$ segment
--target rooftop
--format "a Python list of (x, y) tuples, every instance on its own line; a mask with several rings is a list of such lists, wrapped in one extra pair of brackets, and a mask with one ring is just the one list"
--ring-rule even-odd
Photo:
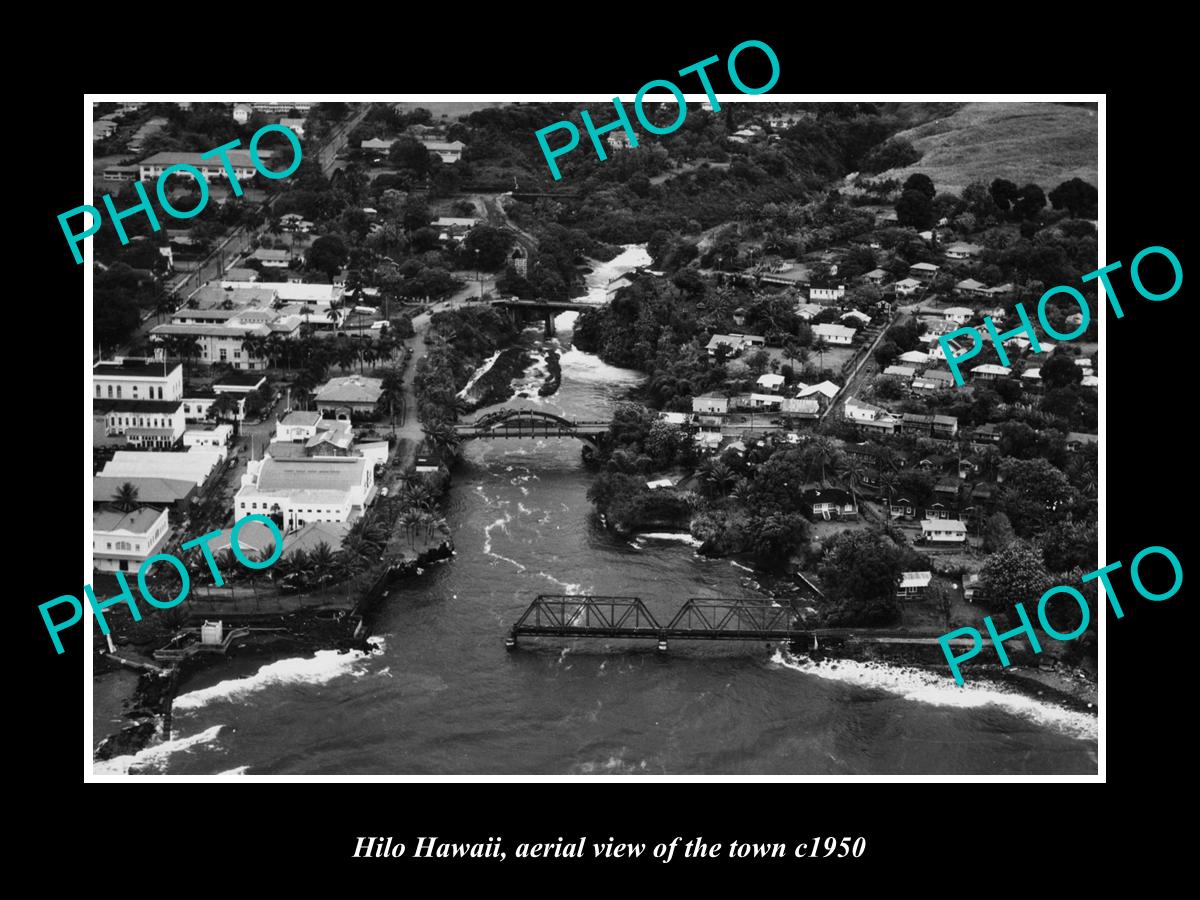
[(319, 402), (333, 403), (344, 402), (375, 403), (382, 394), (382, 380), (360, 375), (331, 378), (317, 391), (315, 399)]
[(146, 414), (159, 413), (176, 413), (181, 406), (182, 400), (150, 400), (93, 398), (93, 413), (125, 412)]
[(129, 512), (107, 509), (98, 509), (93, 512), (93, 532), (112, 532), (121, 531), (136, 534), (145, 534), (166, 511), (143, 507)]
[(173, 503), (187, 496), (196, 486), (194, 482), (186, 480), (156, 477), (142, 477), (136, 476), (120, 477), (94, 476), (93, 481), (93, 503), (109, 502), (115, 498), (120, 487), (128, 481), (138, 488), (138, 499), (139, 503), (168, 504)]
[(281, 424), (288, 426), (314, 426), (322, 419), (322, 413), (318, 411), (294, 410), (289, 413), (281, 420)]
[(179, 363), (165, 365), (161, 362), (150, 362), (140, 360), (131, 360), (99, 362), (93, 366), (93, 377), (99, 377), (110, 378), (114, 377), (144, 379), (153, 378), (165, 378), (181, 367)]
[(361, 484), (366, 460), (361, 457), (317, 457), (302, 459), (268, 459), (263, 461), (257, 484), (258, 490), (263, 492), (278, 491), (290, 493), (300, 491), (344, 492), (353, 486)]

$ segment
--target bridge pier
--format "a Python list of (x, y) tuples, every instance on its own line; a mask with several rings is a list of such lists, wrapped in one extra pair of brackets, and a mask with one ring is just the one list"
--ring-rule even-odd
[(662, 654), (666, 654), (668, 651), (668, 642), (664, 637), (658, 640), (656, 652)]
[(548, 310), (546, 314), (544, 325), (544, 336), (547, 340), (551, 339), (555, 336), (554, 321), (554, 316), (552, 312)]
[(511, 634), (505, 638), (505, 647), (506, 651), (511, 652), (517, 648), (517, 638)]

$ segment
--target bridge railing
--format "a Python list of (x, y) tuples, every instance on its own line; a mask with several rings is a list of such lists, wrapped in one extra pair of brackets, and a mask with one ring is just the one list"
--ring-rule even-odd
[(692, 633), (696, 636), (776, 635), (794, 632), (796, 613), (790, 606), (781, 606), (769, 600), (756, 600), (721, 598), (690, 598), (678, 611), (665, 628), (670, 635), (682, 637)]
[(648, 637), (656, 636), (662, 628), (639, 598), (614, 596), (558, 595), (539, 595), (513, 627), (513, 633), (535, 633), (539, 631), (550, 633), (566, 633), (591, 630), (599, 632), (640, 633)]

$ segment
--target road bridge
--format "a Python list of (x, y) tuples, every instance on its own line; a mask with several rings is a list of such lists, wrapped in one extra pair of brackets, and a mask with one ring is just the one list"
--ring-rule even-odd
[(469, 423), (460, 423), (454, 426), (460, 440), (480, 439), (566, 437), (577, 438), (596, 447), (599, 436), (608, 433), (612, 422), (599, 420), (574, 421), (544, 411), (528, 409), (504, 409), (491, 412)]
[(540, 320), (544, 322), (544, 335), (548, 339), (554, 336), (554, 317), (560, 313), (570, 311), (583, 311), (596, 308), (594, 304), (590, 304), (568, 301), (546, 300), (523, 300), (511, 299), (491, 301), (493, 306), (505, 310), (515, 326), (522, 327), (530, 321)]

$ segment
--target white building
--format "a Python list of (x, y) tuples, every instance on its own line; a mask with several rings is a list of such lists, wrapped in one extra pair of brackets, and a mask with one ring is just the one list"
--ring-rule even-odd
[(229, 363), (236, 369), (256, 370), (266, 368), (267, 360), (247, 349), (246, 342), (248, 338), (269, 336), (273, 330), (265, 324), (255, 325), (238, 325), (231, 321), (220, 324), (197, 324), (171, 323), (156, 326), (150, 331), (151, 339), (160, 343), (166, 338), (173, 336), (189, 337), (195, 340), (200, 349), (199, 361), (206, 363)]
[(183, 367), (179, 364), (168, 364), (140, 359), (118, 359), (111, 361), (102, 361), (95, 364), (92, 370), (95, 399), (176, 400), (182, 397), (183, 387)]
[(782, 375), (770, 373), (765, 373), (757, 379), (757, 385), (766, 391), (771, 392), (778, 392), (783, 385), (785, 380)]
[(438, 155), (444, 164), (452, 164), (461, 159), (466, 144), (458, 140), (448, 142), (423, 138), (419, 140), (427, 150)]
[(275, 441), (284, 442), (304, 442), (315, 436), (323, 413), (316, 411), (294, 410), (276, 423)]
[(195, 447), (215, 449), (222, 449), (229, 446), (232, 436), (232, 426), (224, 423), (207, 428), (188, 428), (183, 435), (183, 443), (185, 447)]
[(970, 259), (979, 256), (982, 252), (984, 248), (979, 245), (963, 242), (957, 242), (945, 248), (945, 255), (947, 259), (958, 260)]
[(810, 302), (817, 303), (821, 302), (828, 303), (840, 301), (845, 296), (845, 289), (844, 285), (839, 285), (835, 287), (811, 287), (809, 293), (809, 298)]
[(922, 287), (922, 283), (914, 278), (906, 278), (896, 282), (894, 287), (897, 294), (903, 296), (908, 296), (912, 294)]
[(103, 572), (136, 572), (147, 558), (156, 554), (166, 541), (169, 532), (167, 511), (145, 507), (128, 512), (106, 509), (93, 511), (93, 568)]
[(972, 309), (964, 307), (949, 307), (943, 311), (943, 315), (946, 321), (960, 326), (963, 325), (973, 317), (974, 313)]
[(888, 414), (887, 410), (859, 400), (851, 399), (846, 401), (844, 408), (844, 415), (847, 420), (858, 422), (870, 422)]
[(191, 447), (186, 452), (152, 453), (136, 451), (118, 451), (99, 473), (101, 477), (116, 478), (139, 477), (186, 481), (201, 486), (213, 470), (224, 458), (224, 448), (209, 448)]
[(965, 543), (967, 530), (964, 523), (955, 519), (926, 519), (921, 521), (922, 540), (931, 543), (948, 544), (959, 543)]
[(812, 326), (813, 335), (822, 339), (828, 344), (835, 345), (850, 345), (856, 333), (855, 329), (840, 325), (827, 323)]
[[(218, 155), (203, 159), (199, 153), (169, 151), (157, 153), (138, 163), (140, 181), (149, 181), (158, 178), (166, 168), (178, 164), (191, 165), (200, 171), (207, 181), (227, 179), (227, 173), (222, 159)], [(231, 166), (238, 181), (243, 184), (253, 179), (257, 173), (250, 156), (248, 149), (233, 149), (226, 151)], [(265, 158), (264, 152), (259, 155)], [(186, 175), (181, 182), (186, 180)]]
[(251, 461), (242, 480), (242, 485), (234, 499), (234, 517), (239, 518), (253, 514), (281, 513), (286, 531), (294, 530), (310, 522), (346, 522), (360, 514), (374, 497), (374, 468), (365, 457), (323, 457), (276, 459), (268, 457), (261, 461)]
[(726, 414), (729, 410), (729, 398), (715, 393), (707, 393), (692, 398), (693, 412), (705, 414)]

